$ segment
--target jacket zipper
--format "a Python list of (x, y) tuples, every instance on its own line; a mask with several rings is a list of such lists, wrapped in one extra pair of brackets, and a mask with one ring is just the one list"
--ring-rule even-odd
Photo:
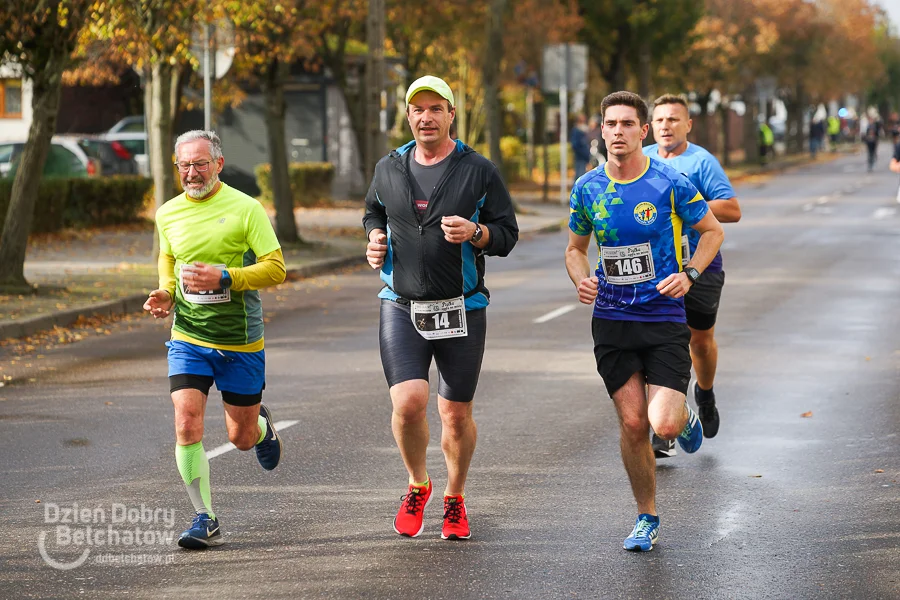
[[(408, 205), (416, 221), (420, 238), (419, 241), (420, 260), (419, 264), (420, 270), (421, 295), (425, 296), (427, 292), (427, 286), (425, 265), (426, 261), (425, 244), (423, 239), (424, 235), (424, 229), (422, 223), (423, 219), (431, 210), (442, 189), (445, 182), (458, 165), (459, 161), (459, 157), (454, 155), (458, 150), (454, 149), (454, 154), (450, 164), (441, 179), (435, 187), (430, 200), (426, 209), (426, 214), (421, 217), (416, 209), (412, 192), (411, 175), (403, 160), (395, 160), (394, 163), (405, 177), (408, 196)], [(412, 160), (414, 155), (410, 154), (407, 160)], [(409, 152), (415, 152), (414, 148), (410, 148)], [(396, 158), (403, 159), (402, 155)]]

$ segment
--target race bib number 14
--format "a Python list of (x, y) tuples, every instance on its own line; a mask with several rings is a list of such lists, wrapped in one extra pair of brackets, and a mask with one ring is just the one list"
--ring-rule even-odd
[(410, 301), (410, 313), (412, 321), (418, 333), (425, 339), (440, 339), (467, 336), (467, 328), (465, 314), (465, 298), (461, 297), (437, 301)]

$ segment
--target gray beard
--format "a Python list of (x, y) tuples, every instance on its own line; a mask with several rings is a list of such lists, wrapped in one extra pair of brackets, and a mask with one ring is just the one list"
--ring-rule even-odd
[(217, 174), (212, 176), (203, 187), (198, 190), (189, 189), (185, 189), (185, 194), (189, 197), (195, 199), (200, 199), (207, 195), (215, 186), (219, 182)]

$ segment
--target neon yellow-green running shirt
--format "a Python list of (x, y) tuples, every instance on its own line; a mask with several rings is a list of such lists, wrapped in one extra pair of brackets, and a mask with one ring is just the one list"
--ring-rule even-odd
[(259, 292), (255, 290), (237, 291), (232, 289), (193, 294), (181, 284), (181, 267), (198, 261), (221, 268), (246, 267), (257, 263), (257, 258), (280, 249), (280, 244), (264, 209), (257, 200), (223, 183), (214, 196), (202, 201), (193, 200), (183, 193), (164, 204), (156, 213), (161, 253), (174, 257), (176, 285), (173, 338), (209, 347), (245, 351), (255, 351), (263, 348), (263, 316)]

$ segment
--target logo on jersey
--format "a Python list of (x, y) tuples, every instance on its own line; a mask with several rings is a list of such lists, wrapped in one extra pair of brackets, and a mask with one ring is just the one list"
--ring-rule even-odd
[(657, 217), (657, 209), (651, 202), (641, 202), (634, 208), (634, 217), (637, 222), (643, 225), (650, 225), (654, 223)]

